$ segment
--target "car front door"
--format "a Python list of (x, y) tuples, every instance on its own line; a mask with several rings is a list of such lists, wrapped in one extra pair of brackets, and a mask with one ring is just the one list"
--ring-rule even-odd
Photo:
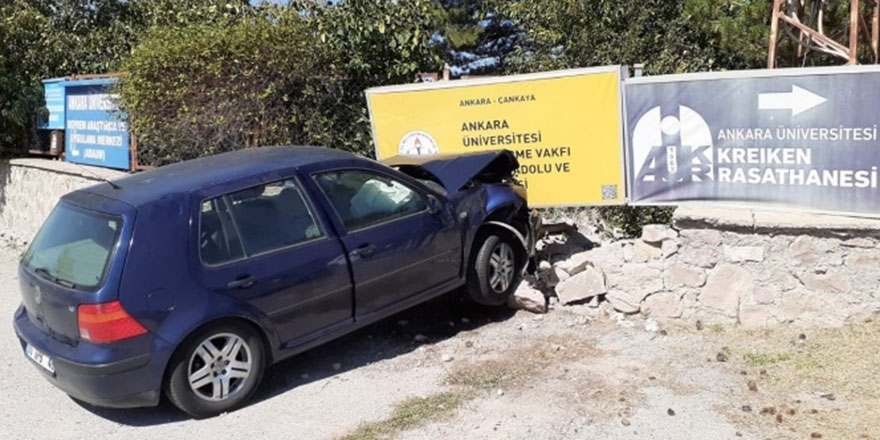
[(199, 206), (199, 236), (198, 247), (203, 281), (209, 288), (247, 301), (262, 311), (272, 320), (282, 341), (293, 341), (329, 326), (352, 320), (353, 298), (350, 275), (342, 244), (324, 226), (295, 178), (261, 184), (204, 199)]
[(451, 209), (436, 197), (386, 173), (358, 168), (327, 171), (313, 174), (313, 178), (333, 209), (338, 227), (344, 230), (342, 240), (350, 259), (355, 286), (355, 318), (376, 312), (399, 301), (455, 282), (460, 279), (461, 253), (461, 236)]

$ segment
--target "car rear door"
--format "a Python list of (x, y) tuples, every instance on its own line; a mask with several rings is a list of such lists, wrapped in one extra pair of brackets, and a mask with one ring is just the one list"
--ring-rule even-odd
[(350, 276), (342, 245), (313, 206), (294, 173), (285, 178), (236, 188), (210, 191), (198, 198), (195, 217), (199, 223), (196, 247), (201, 280), (208, 288), (249, 302), (265, 313), (275, 325), (281, 341), (288, 342), (304, 338), (322, 329), (352, 320), (353, 296)]
[(450, 206), (438, 198), (392, 174), (364, 168), (347, 168), (312, 173), (312, 180), (328, 202), (334, 215), (334, 223), (341, 232), (342, 241), (350, 259), (355, 286), (356, 318), (376, 312), (407, 298), (453, 283), (460, 279), (461, 251), (461, 235)]

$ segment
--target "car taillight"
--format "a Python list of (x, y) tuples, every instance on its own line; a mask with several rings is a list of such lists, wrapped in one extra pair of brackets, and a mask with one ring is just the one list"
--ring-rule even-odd
[(108, 303), (90, 304), (80, 304), (77, 310), (79, 333), (82, 338), (93, 342), (106, 343), (120, 340), (144, 334), (148, 331), (131, 317), (122, 307), (119, 301), (106, 302)]

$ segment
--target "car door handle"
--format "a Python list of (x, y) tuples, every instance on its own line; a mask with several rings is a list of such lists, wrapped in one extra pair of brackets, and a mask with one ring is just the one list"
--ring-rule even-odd
[(254, 285), (256, 281), (253, 277), (247, 276), (242, 276), (228, 283), (227, 286), (230, 289), (246, 289)]
[(376, 249), (375, 245), (369, 244), (363, 244), (350, 252), (351, 257), (357, 257), (359, 256), (364, 258), (368, 258), (374, 254)]

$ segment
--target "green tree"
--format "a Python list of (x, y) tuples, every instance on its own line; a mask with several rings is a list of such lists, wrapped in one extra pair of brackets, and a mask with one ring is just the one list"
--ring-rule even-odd
[(518, 45), (513, 70), (524, 72), (599, 65), (644, 63), (649, 74), (701, 71), (724, 67), (725, 60), (708, 36), (683, 17), (683, 0), (563, 0), (522, 0), (509, 2), (497, 0), (502, 14), (524, 30), (525, 35)]
[(45, 70), (37, 52), (29, 49), (39, 45), (48, 26), (47, 20), (37, 11), (17, 2), (0, 5), (0, 69), (0, 151), (8, 152), (26, 144), (32, 138), (41, 96), (41, 89), (35, 81)]
[(130, 126), (143, 147), (139, 153), (144, 162), (158, 165), (250, 146), (279, 143), (311, 143), (321, 139), (327, 110), (320, 105), (323, 98), (311, 80), (313, 67), (327, 64), (330, 60), (326, 51), (309, 44), (309, 30), (303, 20), (277, 25), (261, 18), (229, 24), (200, 24), (174, 28), (166, 27), (154, 28), (145, 35), (123, 67), (127, 73), (119, 88), (123, 108), (135, 115)]
[(766, 68), (772, 10), (772, 1), (756, 0), (685, 0), (683, 15), (684, 21), (693, 25), (706, 34), (711, 42), (722, 52), (726, 54), (728, 62), (723, 67), (728, 69), (745, 68)]
[(444, 11), (444, 21), (438, 32), (441, 39), (448, 65), (465, 74), (484, 75), (493, 75), (505, 71), (508, 67), (510, 57), (522, 32), (512, 21), (501, 17), (498, 13), (495, 3), (478, 0), (438, 0)]
[(149, 28), (155, 26), (180, 26), (188, 24), (228, 22), (238, 18), (254, 16), (261, 11), (273, 8), (271, 4), (255, 7), (245, 0), (3, 0), (0, 4), (0, 104), (0, 151), (16, 152), (35, 143), (36, 125), (42, 99), (41, 79), (78, 74), (105, 73), (119, 70), (121, 61), (128, 57), (139, 36)]
[[(772, 7), (772, 2), (763, 0), (685, 0), (684, 19), (709, 36), (712, 43), (730, 60), (724, 67), (730, 69), (755, 68), (765, 68), (767, 64)], [(850, 2), (839, 0), (822, 2), (807, 2), (799, 13), (802, 20), (815, 29), (819, 27), (820, 8), (824, 33), (839, 42), (847, 44), (849, 30)], [(807, 49), (808, 57), (799, 59), (797, 40), (801, 37), (800, 33), (792, 30), (790, 26), (781, 26), (777, 51), (777, 65), (781, 67), (792, 67), (834, 65), (844, 64), (842, 59)], [(876, 62), (873, 56), (864, 45), (860, 60), (866, 63)], [(873, 1), (861, 2), (865, 18), (870, 17), (868, 12), (873, 5)]]
[(16, 151), (33, 143), (42, 94), (41, 78), (107, 70), (127, 54), (126, 34), (118, 25), (126, 20), (128, 4), (120, 0), (6, 0), (0, 8), (0, 80), (0, 150)]
[(410, 81), (418, 71), (438, 69), (441, 51), (431, 42), (440, 16), (435, 3), (425, 0), (372, 1), (350, 0), (334, 6), (310, 1), (297, 2), (291, 8), (263, 7), (250, 15), (239, 15), (227, 20), (184, 26), (155, 26), (142, 38), (122, 67), (127, 73), (119, 88), (123, 107), (133, 115), (131, 129), (139, 138), (139, 159), (146, 164), (157, 165), (234, 149), (273, 144), (316, 144), (368, 154), (373, 150), (363, 91), (371, 86)]
[(436, 3), (430, 0), (346, 0), (334, 5), (324, 5), (311, 1), (291, 3), (290, 8), (308, 17), (310, 22), (315, 28), (320, 44), (328, 47), (335, 56), (334, 62), (329, 66), (330, 72), (368, 79), (393, 80), (399, 82), (410, 82), (415, 73), (425, 69), (436, 70), (442, 63), (440, 48), (432, 40), (442, 20), (442, 12)]

